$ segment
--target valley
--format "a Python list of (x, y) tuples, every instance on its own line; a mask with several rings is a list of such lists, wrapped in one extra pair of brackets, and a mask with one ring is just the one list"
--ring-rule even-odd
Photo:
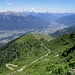
[[(74, 13), (42, 13), (28, 12), (18, 12), (8, 11), (6, 12), (0, 12), (0, 46), (3, 46), (10, 41), (25, 34), (29, 33), (33, 33), (48, 34), (53, 34), (57, 31), (65, 28), (67, 28), (75, 25), (71, 23), (75, 23), (74, 22)], [(67, 18), (70, 23), (70, 25), (69, 23), (68, 25), (66, 20)], [(70, 22), (70, 17), (72, 19), (71, 22)], [(65, 17), (66, 19), (64, 20)]]
[(75, 0), (0, 0), (0, 75), (75, 75), (75, 6)]
[[(0, 23), (1, 27), (0, 32), (0, 75), (74, 75), (75, 73), (75, 37), (75, 32), (74, 19), (73, 15), (75, 14), (60, 13), (62, 14), (55, 13), (51, 14), (52, 13), (44, 13), (24, 12), (3, 12), (5, 13), (0, 13), (0, 21), (3, 21), (1, 22)], [(70, 16), (72, 20), (69, 25), (67, 22), (68, 21), (70, 21)], [(65, 18), (66, 18), (65, 21), (64, 18)], [(66, 21), (67, 18), (68, 20)]]

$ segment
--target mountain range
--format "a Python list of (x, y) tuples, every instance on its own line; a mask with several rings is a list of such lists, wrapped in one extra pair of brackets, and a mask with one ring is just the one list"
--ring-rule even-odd
[(0, 75), (75, 75), (75, 31), (75, 14), (73, 13), (47, 13), (49, 12), (43, 13), (25, 12), (1, 12), (0, 15), (0, 51)]
[(75, 14), (71, 14), (73, 15), (69, 15), (58, 18), (56, 21), (57, 22), (61, 24), (69, 25), (70, 26), (74, 26), (75, 24)]
[[(16, 38), (21, 36), (22, 35), (27, 33), (31, 33), (33, 32), (35, 33), (48, 34), (52, 35), (54, 37), (67, 33), (67, 31), (66, 31), (67, 29), (69, 33), (70, 31), (70, 33), (74, 31), (74, 27), (72, 29), (72, 26), (74, 26), (74, 16), (75, 18), (74, 14), (75, 15), (74, 13), (49, 13), (47, 12), (43, 13), (27, 12), (15, 12), (9, 11), (7, 12), (0, 12), (0, 46), (2, 46), (9, 42), (10, 41)], [(69, 26), (69, 30), (68, 29)], [(66, 29), (64, 29), (65, 27)]]
[[(49, 23), (38, 17), (32, 16), (34, 15), (29, 15), (25, 17), (23, 16), (16, 16), (12, 14), (8, 15), (5, 15), (7, 16), (1, 15), (0, 16), (0, 29), (3, 30), (15, 30), (28, 29), (38, 29), (39, 28), (40, 29), (44, 27), (47, 27), (45, 26), (49, 24)], [(42, 25), (43, 25), (43, 26), (42, 27)]]
[[(72, 12), (71, 14), (67, 13), (62, 14), (58, 13), (53, 14), (55, 13), (51, 13), (45, 12), (47, 13), (42, 13), (28, 12), (13, 12), (9, 11), (11, 12), (1, 12), (0, 15), (0, 30), (14, 30), (29, 29), (42, 29), (48, 27), (52, 24), (53, 21), (60, 24), (59, 26), (61, 27), (61, 23), (63, 26), (63, 28), (74, 25), (74, 15)], [(54, 28), (54, 23), (53, 26)]]

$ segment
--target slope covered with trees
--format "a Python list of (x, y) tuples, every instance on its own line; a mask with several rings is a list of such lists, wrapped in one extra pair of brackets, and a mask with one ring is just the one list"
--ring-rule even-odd
[[(75, 32), (74, 32), (70, 34), (65, 34), (56, 38), (55, 39), (47, 35), (33, 34), (28, 34), (14, 40), (10, 42), (5, 46), (0, 48), (0, 62), (1, 60), (0, 65), (0, 75), (4, 75), (8, 74), (13, 75), (31, 75), (29, 74), (34, 75), (74, 75), (75, 73)], [(14, 69), (12, 71), (10, 68), (10, 67)], [(17, 65), (17, 67), (16, 67), (12, 65)]]

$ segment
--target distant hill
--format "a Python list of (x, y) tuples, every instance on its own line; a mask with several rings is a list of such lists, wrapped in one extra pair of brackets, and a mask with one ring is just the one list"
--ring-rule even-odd
[(48, 24), (49, 26), (49, 23), (39, 17), (33, 16), (34, 15), (29, 15), (25, 17), (21, 15), (18, 16), (13, 14), (8, 15), (0, 14), (0, 29), (3, 30), (15, 30), (28, 29), (40, 29), (46, 27)]
[(66, 26), (64, 27), (69, 26), (70, 26), (74, 25), (74, 21), (75, 15), (72, 13), (62, 13), (64, 14), (60, 13), (51, 13), (45, 12), (47, 13), (42, 13), (28, 12), (17, 12), (7, 11), (9, 12), (4, 12), (0, 13), (0, 30), (14, 30), (29, 29), (42, 29), (46, 28), (50, 26), (54, 26), (53, 27), (56, 25), (52, 24), (53, 22), (60, 25), (58, 26), (61, 26), (61, 23), (63, 27)]
[(50, 35), (54, 37), (55, 37), (68, 33), (68, 34), (74, 32), (75, 30), (75, 26), (72, 26), (61, 30), (59, 30), (51, 34)]
[(48, 27), (51, 21), (55, 19), (55, 16), (53, 14), (49, 13), (41, 13), (27, 12), (12, 12), (8, 11), (10, 12), (4, 12), (0, 13), (0, 29), (3, 30), (15, 30), (28, 29), (39, 29), (43, 28)]
[(56, 22), (61, 23), (59, 24), (64, 24), (70, 26), (74, 26), (75, 24), (75, 14), (70, 14), (72, 15), (63, 16), (57, 19)]
[(36, 13), (32, 12), (28, 14), (39, 17), (48, 22), (50, 22), (56, 20), (57, 17), (53, 14), (51, 13), (45, 12), (47, 13)]

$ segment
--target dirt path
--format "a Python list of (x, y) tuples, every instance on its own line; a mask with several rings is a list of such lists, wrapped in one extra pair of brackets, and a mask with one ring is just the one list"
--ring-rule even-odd
[[(27, 67), (30, 65), (31, 65), (38, 61), (46, 56), (47, 57), (50, 53), (50, 49), (49, 49), (41, 42), (39, 38), (38, 38), (34, 35), (36, 39), (39, 39), (37, 40), (41, 43), (41, 47), (42, 46), (49, 51), (48, 52), (48, 53), (43, 56), (42, 56), (39, 58), (33, 61), (29, 64), (24, 66), (16, 71), (12, 72), (11, 75), (12, 75), (17, 72), (21, 72)], [(8, 65), (5, 66), (11, 70), (15, 70), (14, 69), (10, 67), (9, 68), (10, 64), (6, 64)], [(11, 64), (11, 65), (11, 66), (16, 67), (18, 66), (16, 65)], [(48, 61), (50, 59), (43, 59), (45, 60), (41, 60), (44, 61)], [(27, 46), (30, 48), (28, 45)]]
[(17, 70), (17, 72), (21, 72), (22, 71), (27, 67), (29, 66), (27, 64), (25, 67), (24, 65), (21, 69)]
[[(12, 67), (19, 67), (17, 66), (19, 65), (7, 64), (6, 63), (6, 67), (10, 69), (10, 70), (14, 70)], [(9, 66), (13, 66), (11, 67)]]
[[(49, 50), (38, 38), (34, 37), (37, 39), (38, 39), (38, 40), (44, 48), (48, 50), (48, 53), (46, 55), (42, 56), (38, 59), (35, 60), (30, 63), (31, 64), (32, 64), (36, 62), (40, 59), (41, 59), (45, 56), (48, 56), (50, 52), (50, 48)], [(28, 68), (28, 65), (24, 66), (20, 69), (16, 71), (20, 72), (23, 71), (27, 66)], [(42, 60), (45, 61), (50, 60), (48, 59), (44, 59), (46, 60)], [(34, 36), (35, 36), (35, 35), (34, 34)]]
[(54, 57), (58, 57), (60, 55), (58, 54)]
[(50, 53), (50, 49), (45, 46), (40, 40), (39, 38), (38, 38), (34, 35), (36, 39), (40, 42), (43, 47), (48, 50), (48, 53), (44, 56), (48, 56)]

